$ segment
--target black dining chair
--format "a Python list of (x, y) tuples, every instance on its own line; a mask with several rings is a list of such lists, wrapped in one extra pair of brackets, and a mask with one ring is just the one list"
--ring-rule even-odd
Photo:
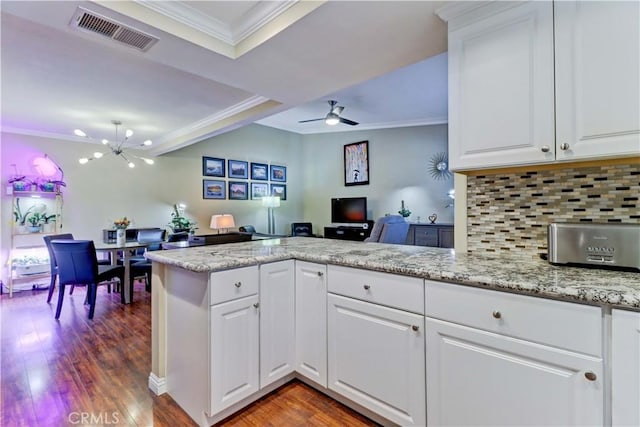
[[(131, 285), (131, 300), (133, 300), (133, 286), (135, 279), (140, 277), (144, 278), (146, 291), (151, 292), (151, 261), (148, 261), (143, 254), (135, 256), (130, 259), (130, 264), (129, 277)], [(157, 230), (141, 230), (138, 234), (137, 238), (138, 242), (147, 244), (145, 251), (153, 251), (162, 249), (162, 244), (164, 241), (165, 231), (161, 229)]]
[[(43, 236), (43, 240), (44, 240), (48, 251), (50, 264), (50, 284), (48, 290), (47, 304), (51, 301), (55, 286), (56, 281), (58, 277), (58, 270), (54, 254), (52, 250), (50, 242), (53, 240), (74, 240), (73, 234), (69, 233)], [(103, 273), (110, 270), (111, 266), (110, 260), (105, 260), (99, 259), (98, 262), (99, 268), (99, 272)], [(111, 293), (111, 286), (109, 283), (108, 288), (108, 292)], [(70, 294), (72, 294), (74, 289), (73, 285), (70, 290)]]
[(84, 285), (88, 287), (86, 301), (90, 306), (88, 319), (92, 319), (94, 315), (97, 290), (98, 284), (117, 278), (122, 284), (124, 280), (124, 266), (114, 266), (103, 272), (99, 272), (98, 262), (93, 241), (87, 240), (51, 240), (50, 244), (56, 261), (60, 291), (59, 292), (55, 318), (59, 319), (64, 297), (64, 290), (66, 285)]

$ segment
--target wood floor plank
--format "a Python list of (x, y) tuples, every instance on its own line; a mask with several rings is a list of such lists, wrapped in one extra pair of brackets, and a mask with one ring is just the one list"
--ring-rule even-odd
[[(107, 293), (106, 287), (99, 286), (94, 319), (88, 320), (88, 306), (84, 304), (85, 288), (77, 287), (72, 296), (66, 294), (59, 321), (54, 319), (57, 296), (57, 290), (50, 305), (46, 303), (47, 291), (22, 291), (10, 298), (5, 293), (0, 298), (0, 425), (13, 427), (26, 426), (46, 427), (108, 425), (146, 427), (186, 427), (197, 426), (169, 395), (155, 396), (147, 387), (151, 364), (151, 313), (150, 294), (145, 291), (142, 283), (136, 282), (133, 304), (122, 305), (118, 293)], [(217, 425), (224, 426), (273, 427), (320, 426), (372, 426), (376, 424), (299, 381), (294, 380)]]

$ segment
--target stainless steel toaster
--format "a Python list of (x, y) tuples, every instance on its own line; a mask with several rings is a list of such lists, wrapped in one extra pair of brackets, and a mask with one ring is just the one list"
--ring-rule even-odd
[(548, 262), (555, 264), (577, 264), (594, 265), (605, 267), (627, 268), (640, 270), (640, 224), (623, 224), (619, 223), (605, 224), (579, 223), (551, 223), (548, 227)]

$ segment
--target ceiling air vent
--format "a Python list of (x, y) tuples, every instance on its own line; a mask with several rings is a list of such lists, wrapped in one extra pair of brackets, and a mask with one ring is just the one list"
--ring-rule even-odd
[(100, 35), (106, 37), (142, 51), (148, 50), (159, 39), (134, 28), (126, 26), (112, 19), (105, 17), (81, 7), (78, 7), (70, 23), (70, 26), (88, 32)]

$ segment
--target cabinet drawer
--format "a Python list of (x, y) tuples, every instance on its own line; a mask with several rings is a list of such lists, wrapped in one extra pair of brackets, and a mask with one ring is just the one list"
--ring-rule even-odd
[(259, 275), (258, 266), (247, 267), (210, 273), (210, 304), (212, 305), (228, 301), (258, 293), (259, 279)]
[(602, 356), (602, 317), (601, 308), (529, 296), (429, 281), (425, 281), (426, 316), (530, 341), (600, 357)]
[(435, 227), (430, 227), (416, 227), (415, 232), (414, 241), (416, 246), (427, 246), (438, 247), (438, 229)]
[(328, 270), (328, 292), (351, 297), (370, 302), (416, 313), (424, 314), (424, 288), (423, 279), (401, 276), (390, 274), (329, 265)]

